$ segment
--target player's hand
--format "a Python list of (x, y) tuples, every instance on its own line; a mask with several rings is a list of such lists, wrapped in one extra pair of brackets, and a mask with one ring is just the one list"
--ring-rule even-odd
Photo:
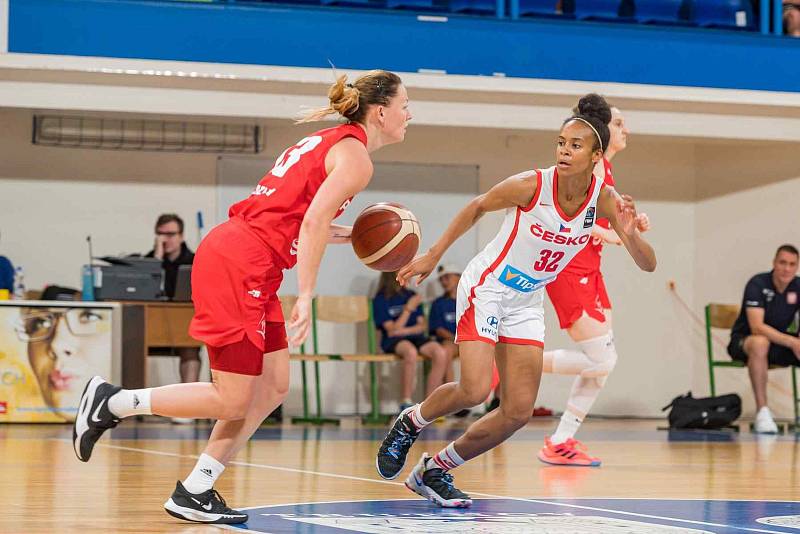
[(651, 228), (651, 224), (648, 216), (644, 213), (638, 214), (636, 223), (637, 225), (637, 230), (641, 233), (648, 232)]
[(623, 232), (627, 235), (632, 236), (635, 232), (637, 224), (637, 214), (633, 198), (629, 195), (622, 195), (617, 201), (616, 205), (617, 211), (617, 220)]
[(623, 244), (621, 239), (613, 229), (607, 229), (603, 227), (595, 225), (592, 231), (593, 244), (597, 245), (601, 243), (621, 246)]
[(438, 264), (439, 258), (428, 252), (417, 257), (408, 264), (398, 271), (397, 280), (402, 287), (406, 287), (409, 280), (415, 276), (417, 285), (426, 279)]
[(156, 259), (163, 260), (164, 252), (165, 236), (156, 235), (154, 243), (154, 256)]
[(288, 327), (293, 333), (289, 340), (290, 345), (296, 347), (301, 346), (308, 336), (310, 323), (311, 296), (299, 296), (292, 310)]
[(414, 294), (409, 300), (406, 304), (406, 309), (416, 310), (422, 302), (422, 297), (418, 294)]

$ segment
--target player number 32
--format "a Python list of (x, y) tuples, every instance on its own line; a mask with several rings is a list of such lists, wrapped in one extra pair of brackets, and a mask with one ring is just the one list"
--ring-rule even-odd
[(545, 249), (541, 251), (541, 254), (539, 260), (535, 262), (533, 266), (534, 270), (542, 272), (555, 272), (558, 268), (558, 263), (564, 256), (564, 252)]

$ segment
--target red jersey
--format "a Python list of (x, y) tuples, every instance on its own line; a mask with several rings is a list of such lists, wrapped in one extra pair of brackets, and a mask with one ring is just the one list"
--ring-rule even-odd
[[(327, 176), (325, 161), (328, 151), (343, 138), (354, 137), (366, 146), (367, 138), (364, 129), (356, 124), (345, 124), (315, 132), (284, 151), (277, 159), (275, 165), (261, 180), (249, 197), (231, 206), (228, 217), (237, 217), (245, 222), (262, 242), (275, 252), (275, 258), (283, 269), (292, 268), (297, 262), (297, 241), (301, 224), (309, 205)], [(351, 201), (352, 197), (340, 207), (335, 216), (341, 215)]]
[[(602, 240), (598, 238), (592, 238), (587, 244), (569, 263), (562, 272), (583, 276), (591, 274), (600, 271), (601, 254), (603, 246)], [(605, 158), (603, 159), (605, 171), (604, 182), (606, 186), (614, 186), (615, 184), (612, 173), (612, 167), (609, 161)], [(606, 229), (610, 229), (610, 221), (605, 218), (597, 218), (595, 224)]]

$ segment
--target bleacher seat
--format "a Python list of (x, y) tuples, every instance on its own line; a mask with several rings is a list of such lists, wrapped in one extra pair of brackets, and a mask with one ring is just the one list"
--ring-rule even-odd
[(634, 17), (637, 22), (645, 24), (689, 24), (688, 15), (688, 3), (684, 0), (635, 0), (635, 13)]
[(433, 0), (386, 0), (386, 7), (393, 9), (404, 9), (424, 11), (430, 11), (436, 7)]
[(626, 14), (620, 12), (622, 0), (575, 0), (574, 17), (580, 20), (591, 20), (609, 22), (621, 22), (632, 21), (631, 12)]
[(371, 0), (320, 0), (320, 4), (325, 5), (332, 5), (350, 7), (356, 7), (379, 8), (385, 5), (383, 1)]
[(458, 13), (463, 13), (481, 15), (491, 15), (496, 13), (497, 9), (497, 3), (493, 0), (451, 0), (449, 4), (450, 11)]
[(693, 22), (700, 26), (730, 29), (755, 29), (755, 20), (750, 0), (694, 0), (692, 18)]
[(571, 13), (560, 13), (556, 12), (556, 0), (519, 0), (519, 12), (520, 16), (551, 17), (560, 17), (571, 16)]

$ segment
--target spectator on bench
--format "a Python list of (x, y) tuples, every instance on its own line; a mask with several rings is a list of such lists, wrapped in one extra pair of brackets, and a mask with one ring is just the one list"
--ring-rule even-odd
[[(455, 343), (456, 317), (456, 294), (461, 275), (461, 270), (451, 264), (442, 264), (437, 269), (438, 279), (444, 293), (432, 302), (429, 316), (430, 334), (432, 338), (437, 340), (447, 351), (449, 363), (445, 377), (445, 382), (454, 382), (454, 360), (458, 355), (458, 347)], [(469, 409), (459, 411), (455, 415), (463, 418), (470, 413)]]
[(753, 276), (748, 282), (745, 289), (740, 313), (732, 329), (728, 352), (733, 359), (747, 363), (756, 402), (757, 412), (754, 428), (758, 433), (774, 433), (778, 430), (767, 404), (767, 373), (769, 365), (787, 366), (800, 364), (800, 340), (796, 334), (787, 333), (800, 307), (800, 280), (797, 276), (798, 268), (798, 249), (786, 243), (778, 248), (773, 261), (773, 270)]
[[(192, 265), (194, 258), (194, 253), (189, 249), (184, 240), (184, 222), (177, 214), (164, 214), (158, 217), (155, 227), (155, 239), (154, 248), (145, 256), (162, 260), (162, 267), (164, 271), (164, 292), (171, 300), (175, 295), (178, 270), (180, 265)], [(199, 349), (191, 347), (168, 347), (166, 354), (180, 356), (180, 378), (183, 383), (197, 382), (199, 378), (200, 364)], [(178, 419), (174, 422), (183, 422)]]
[(396, 273), (383, 272), (381, 275), (377, 292), (372, 302), (374, 321), (381, 334), (381, 348), (384, 353), (394, 353), (403, 359), (401, 411), (413, 405), (412, 394), (415, 386), (417, 358), (419, 354), (431, 359), (431, 366), (426, 385), (426, 396), (443, 383), (449, 364), (448, 353), (442, 345), (427, 335), (428, 330), (423, 312), (421, 297), (411, 290), (402, 288), (396, 280)]

